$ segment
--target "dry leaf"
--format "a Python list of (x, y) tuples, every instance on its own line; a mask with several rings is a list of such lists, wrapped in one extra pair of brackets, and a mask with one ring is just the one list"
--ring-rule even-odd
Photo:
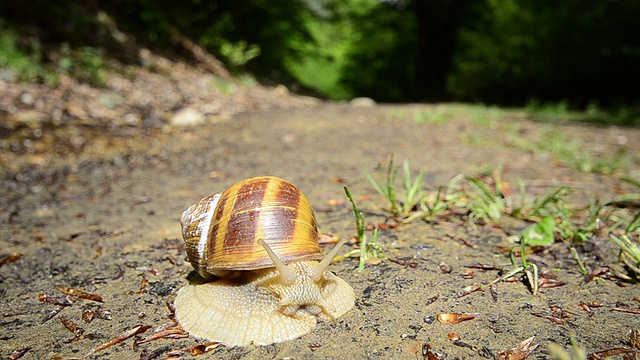
[(520, 360), (524, 359), (540, 345), (538, 344), (533, 345), (533, 341), (535, 340), (535, 335), (523, 341), (515, 347), (509, 350), (499, 353), (497, 359), (500, 360)]
[(436, 318), (440, 323), (451, 324), (457, 324), (461, 322), (470, 320), (475, 319), (478, 314), (476, 313), (470, 314), (472, 313), (445, 313), (443, 314), (438, 314)]

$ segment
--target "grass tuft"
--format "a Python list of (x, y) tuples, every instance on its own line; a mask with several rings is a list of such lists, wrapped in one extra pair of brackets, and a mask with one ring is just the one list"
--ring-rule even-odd
[(363, 213), (359, 211), (347, 186), (344, 186), (345, 193), (351, 203), (356, 224), (358, 244), (359, 244), (359, 249), (353, 250), (344, 255), (337, 257), (336, 260), (339, 261), (349, 257), (359, 256), (359, 262), (358, 271), (361, 272), (364, 270), (366, 264), (372, 259), (384, 258), (384, 248), (382, 244), (378, 243), (378, 228), (374, 229), (370, 239), (369, 240), (365, 234), (365, 222)]
[(612, 174), (629, 166), (636, 158), (635, 156), (626, 152), (624, 148), (619, 149), (614, 155), (605, 155), (587, 151), (585, 150), (586, 146), (580, 141), (565, 134), (554, 127), (542, 127), (536, 138), (532, 140), (528, 140), (519, 136), (513, 135), (509, 138), (509, 142), (516, 147), (537, 153), (548, 154), (564, 164), (582, 172), (588, 173), (605, 174)]
[(423, 186), (426, 173), (423, 169), (420, 169), (415, 177), (412, 176), (409, 162), (405, 160), (402, 167), (402, 192), (396, 191), (396, 181), (399, 168), (395, 167), (392, 159), (387, 164), (386, 169), (379, 167), (377, 176), (373, 176), (367, 172), (366, 177), (377, 192), (384, 197), (389, 205), (389, 210), (393, 216), (403, 218), (402, 222), (406, 223), (418, 218), (426, 219), (445, 211), (458, 199), (458, 195), (451, 195), (453, 183), (450, 183), (448, 191), (445, 192), (441, 186), (435, 194), (426, 195)]
[[(530, 196), (522, 180), (518, 180), (519, 193), (515, 194), (511, 191), (509, 183), (502, 180), (501, 166), (480, 177), (458, 175), (451, 180), (445, 189), (441, 186), (435, 194), (426, 194), (422, 186), (426, 173), (421, 169), (416, 176), (412, 177), (408, 161), (403, 161), (401, 191), (396, 191), (396, 178), (399, 170), (391, 160), (386, 167), (379, 169), (377, 179), (367, 173), (367, 178), (372, 185), (389, 203), (389, 211), (397, 217), (403, 217), (398, 223), (405, 224), (416, 219), (427, 221), (432, 217), (446, 212), (450, 215), (462, 217), (458, 211), (449, 212), (453, 208), (467, 209), (469, 227), (474, 228), (480, 224), (500, 227), (504, 218), (509, 217), (532, 223), (520, 236), (522, 264), (518, 265), (512, 260), (514, 271), (502, 277), (501, 280), (523, 271), (533, 292), (537, 292), (537, 269), (535, 265), (526, 261), (525, 247), (548, 246), (558, 239), (567, 246), (581, 273), (586, 276), (590, 271), (574, 246), (597, 239), (609, 238), (619, 251), (619, 260), (636, 277), (640, 276), (640, 212), (632, 213), (633, 204), (640, 199), (640, 192), (621, 195), (606, 203), (595, 198), (587, 207), (571, 209), (565, 201), (572, 191), (566, 187), (553, 188), (541, 196)], [(620, 178), (626, 182), (640, 188), (640, 181), (632, 178)], [(364, 240), (365, 248), (360, 258), (365, 259), (366, 248), (371, 242)], [(350, 197), (356, 215), (355, 205)]]
[(376, 191), (386, 199), (389, 204), (391, 213), (398, 216), (400, 213), (396, 197), (395, 186), (395, 181), (397, 173), (397, 169), (394, 167), (393, 158), (388, 163), (386, 171), (383, 175), (382, 169), (378, 168), (377, 181), (372, 175), (367, 172), (366, 175), (369, 181)]

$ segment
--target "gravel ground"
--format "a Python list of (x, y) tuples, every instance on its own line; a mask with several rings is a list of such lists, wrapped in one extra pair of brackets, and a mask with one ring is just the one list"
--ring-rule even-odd
[[(107, 88), (46, 89), (35, 85), (1, 84), (3, 113), (0, 236), (2, 263), (0, 270), (0, 355), (6, 357), (25, 349), (24, 359), (89, 358), (112, 359), (163, 359), (204, 342), (189, 338), (139, 341), (172, 322), (169, 307), (178, 289), (187, 283), (191, 269), (182, 246), (178, 220), (183, 210), (200, 199), (246, 177), (269, 174), (289, 179), (306, 193), (315, 210), (321, 232), (348, 239), (356, 234), (351, 209), (342, 188), (349, 186), (369, 225), (390, 223), (385, 200), (374, 191), (364, 175), (394, 157), (397, 163), (408, 160), (414, 175), (418, 169), (426, 169), (425, 188), (431, 194), (458, 174), (478, 176), (502, 165), (503, 178), (515, 191), (517, 179), (523, 180), (530, 195), (541, 195), (562, 184), (572, 190), (569, 207), (584, 206), (596, 197), (605, 202), (620, 194), (638, 192), (618, 176), (640, 177), (640, 133), (639, 129), (535, 123), (514, 112), (477, 121), (469, 107), (457, 105), (376, 105), (365, 101), (354, 104), (336, 104), (290, 95), (282, 88), (240, 87), (224, 92), (211, 81), (196, 82), (198, 70), (172, 63), (171, 69), (184, 69), (186, 74), (148, 75), (156, 80), (110, 78)], [(534, 296), (522, 281), (498, 283), (495, 288), (459, 296), (463, 289), (499, 278), (500, 269), (509, 269), (509, 236), (520, 233), (527, 223), (508, 219), (500, 226), (469, 227), (464, 212), (450, 213), (427, 222), (418, 220), (379, 232), (386, 258), (357, 272), (358, 259), (345, 259), (329, 267), (356, 289), (356, 307), (335, 322), (321, 322), (311, 333), (292, 341), (263, 347), (231, 348), (220, 346), (197, 358), (245, 359), (262, 358), (420, 358), (423, 347), (452, 359), (494, 358), (532, 336), (537, 346), (528, 358), (549, 359), (548, 344), (555, 342), (566, 348), (573, 337), (588, 352), (630, 347), (629, 331), (638, 330), (639, 286), (615, 276), (616, 260), (608, 240), (596, 237), (577, 250), (590, 271), (602, 270), (601, 279), (587, 282), (564, 244), (557, 243), (528, 257), (545, 273), (553, 273), (565, 285), (542, 289)], [(602, 175), (580, 172), (548, 153), (517, 145), (551, 132), (581, 143), (580, 151), (604, 157), (625, 151), (632, 159), (614, 174)], [(98, 117), (92, 105), (111, 93), (118, 98), (112, 114)], [(186, 107), (205, 117), (190, 125), (172, 122), (173, 116)], [(453, 325), (435, 320), (441, 313), (470, 313), (476, 318)], [(103, 349), (98, 346), (135, 329), (140, 335)], [(32, 118), (15, 115), (29, 111), (43, 113)], [(147, 111), (132, 111), (148, 100)], [(173, 84), (158, 95), (164, 82)], [(86, 292), (69, 295), (69, 288)], [(84, 111), (72, 112), (74, 102)], [(614, 211), (638, 211), (632, 207)], [(358, 247), (351, 243), (343, 252)]]

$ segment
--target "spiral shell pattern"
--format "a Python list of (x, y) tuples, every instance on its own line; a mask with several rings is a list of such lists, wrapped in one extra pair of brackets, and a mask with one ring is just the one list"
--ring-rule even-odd
[(265, 250), (256, 240), (263, 239), (282, 261), (286, 262), (321, 259), (322, 253), (317, 239), (318, 232), (314, 213), (305, 195), (293, 184), (277, 177), (264, 176), (247, 179), (233, 184), (221, 194), (208, 196), (189, 208), (183, 213), (181, 221), (183, 233), (189, 258), (196, 271), (204, 277), (227, 270), (246, 270), (266, 268), (274, 265)]

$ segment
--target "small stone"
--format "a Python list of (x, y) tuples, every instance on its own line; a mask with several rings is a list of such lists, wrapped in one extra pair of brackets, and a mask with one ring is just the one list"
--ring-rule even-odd
[(282, 84), (278, 84), (275, 88), (275, 91), (278, 95), (283, 96), (289, 95), (289, 91), (287, 87), (286, 86)]
[(84, 109), (82, 105), (76, 102), (69, 102), (66, 107), (66, 110), (68, 114), (75, 118), (79, 118), (82, 119), (87, 117), (87, 113)]
[(35, 100), (34, 96), (32, 94), (28, 93), (23, 93), (20, 98), (21, 102), (27, 105), (33, 105)]
[(95, 103), (89, 107), (89, 114), (91, 118), (96, 119), (101, 119), (106, 120), (115, 119), (119, 117), (119, 113), (115, 110), (104, 106), (101, 104)]
[(204, 124), (206, 119), (204, 115), (198, 111), (191, 108), (185, 108), (173, 114), (169, 120), (169, 124), (175, 126), (195, 126)]
[(126, 114), (125, 114), (123, 119), (125, 124), (130, 125), (140, 125), (142, 122), (140, 115), (132, 113), (128, 113)]
[(148, 292), (153, 295), (161, 296), (162, 297), (170, 295), (176, 291), (178, 284), (177, 282), (170, 282), (158, 281), (156, 282), (150, 282)]
[(49, 117), (48, 115), (42, 112), (29, 110), (21, 110), (14, 114), (8, 118), (14, 122), (15, 127), (19, 127), (20, 125), (30, 127), (28, 128), (37, 129), (41, 128), (43, 122), (48, 121)]
[(350, 101), (350, 105), (356, 107), (374, 107), (376, 104), (375, 100), (372, 99), (367, 97), (359, 97), (355, 98)]
[(113, 109), (125, 103), (125, 99), (121, 96), (118, 94), (110, 92), (108, 92), (101, 95), (100, 96), (98, 100), (100, 104), (101, 104), (107, 108), (112, 109)]

